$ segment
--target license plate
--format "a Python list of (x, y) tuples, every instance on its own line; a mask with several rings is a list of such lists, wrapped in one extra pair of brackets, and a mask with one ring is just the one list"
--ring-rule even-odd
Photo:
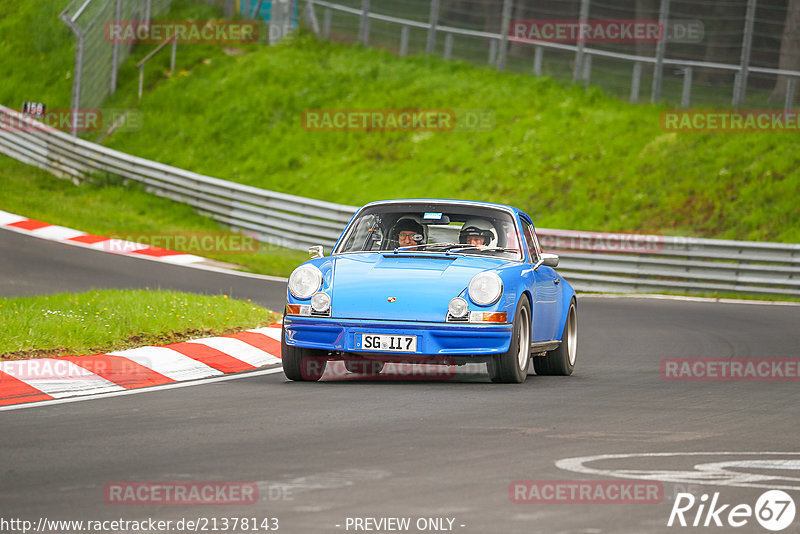
[(392, 335), (365, 333), (355, 333), (355, 350), (401, 352), (416, 352), (417, 348), (417, 336), (411, 335)]

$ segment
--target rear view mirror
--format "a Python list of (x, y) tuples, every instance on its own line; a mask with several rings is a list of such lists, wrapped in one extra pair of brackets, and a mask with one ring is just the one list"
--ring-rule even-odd
[(316, 245), (318, 246), (313, 246), (308, 249), (310, 259), (321, 258), (319, 257), (324, 257), (323, 247), (320, 245)]

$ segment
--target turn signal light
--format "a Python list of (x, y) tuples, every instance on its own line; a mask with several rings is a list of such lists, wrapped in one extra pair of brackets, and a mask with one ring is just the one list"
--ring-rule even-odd
[(507, 322), (507, 312), (489, 312), (471, 311), (469, 317), (469, 322), (482, 322), (503, 323)]

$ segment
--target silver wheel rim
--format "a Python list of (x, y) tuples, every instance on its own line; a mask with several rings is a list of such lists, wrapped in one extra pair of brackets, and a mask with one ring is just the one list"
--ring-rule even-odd
[(529, 332), (530, 330), (530, 322), (527, 308), (520, 308), (520, 326), (518, 344), (518, 366), (520, 370), (527, 371), (528, 361), (530, 350)]
[(576, 358), (577, 348), (577, 322), (575, 309), (572, 305), (570, 308), (567, 324), (567, 333), (568, 355), (570, 366), (574, 366)]

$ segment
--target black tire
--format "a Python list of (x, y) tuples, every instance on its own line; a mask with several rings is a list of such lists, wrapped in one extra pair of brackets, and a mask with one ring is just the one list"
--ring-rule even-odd
[(557, 349), (548, 352), (545, 356), (533, 358), (534, 369), (538, 375), (551, 375), (568, 376), (573, 373), (576, 361), (577, 353), (577, 313), (574, 299), (570, 304), (570, 306), (561, 339), (561, 343)]
[(285, 330), (281, 338), (281, 351), (283, 370), (286, 377), (291, 380), (296, 381), (318, 381), (324, 373), (327, 362), (325, 358), (318, 355), (317, 351), (309, 349), (287, 345), (285, 341)]
[(345, 366), (348, 371), (356, 374), (375, 375), (380, 374), (384, 367), (385, 362), (377, 360), (345, 360)]
[(487, 361), (487, 370), (492, 381), (500, 383), (521, 383), (525, 381), (530, 360), (531, 320), (530, 306), (527, 297), (523, 296), (517, 306), (513, 325), (512, 338), (509, 349), (505, 354), (497, 355)]

